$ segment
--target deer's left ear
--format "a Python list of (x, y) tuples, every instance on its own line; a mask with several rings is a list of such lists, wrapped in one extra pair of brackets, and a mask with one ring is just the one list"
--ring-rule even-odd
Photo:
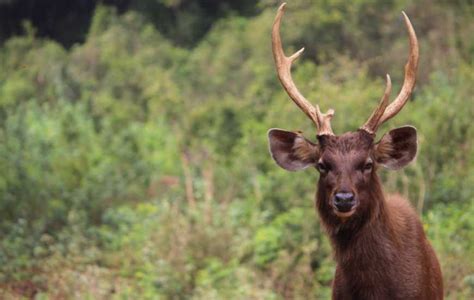
[(383, 136), (381, 140), (375, 145), (375, 157), (376, 161), (385, 167), (392, 170), (396, 170), (406, 166), (408, 164), (415, 158), (417, 151), (417, 133), (416, 128), (409, 126), (404, 126), (392, 130)]

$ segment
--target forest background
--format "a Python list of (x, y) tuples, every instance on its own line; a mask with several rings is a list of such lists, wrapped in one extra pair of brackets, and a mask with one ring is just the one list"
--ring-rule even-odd
[[(292, 175), (276, 166), (268, 153), (266, 133), (271, 126), (302, 131), (310, 138), (315, 132), (310, 123), (285, 94), (276, 77), (270, 48), (270, 31), (279, 1), (269, 0), (251, 1), (174, 0), (68, 1), (0, 0), (0, 299), (328, 299), (335, 265), (313, 204), (317, 171), (310, 169)], [(397, 192), (409, 197), (421, 216), (426, 231), (442, 264), (447, 299), (473, 299), (474, 293), (474, 58), (474, 10), (472, 1), (344, 0), (290, 0), (281, 30), (287, 54), (305, 45), (306, 51), (293, 70), (295, 81), (308, 99), (325, 109), (334, 108), (333, 129), (338, 133), (356, 129), (365, 121), (383, 93), (385, 73), (391, 73), (395, 92), (399, 90), (408, 51), (408, 42), (400, 11), (407, 11), (418, 34), (421, 55), (417, 89), (401, 113), (381, 128), (380, 133), (407, 123), (419, 128), (419, 152), (417, 160), (401, 172), (381, 172), (387, 194)]]

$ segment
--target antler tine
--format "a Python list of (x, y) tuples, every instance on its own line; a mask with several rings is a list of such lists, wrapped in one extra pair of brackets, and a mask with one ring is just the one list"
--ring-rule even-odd
[(293, 81), (291, 74), (291, 68), (292, 62), (296, 60), (301, 55), (304, 50), (304, 47), (289, 57), (286, 57), (283, 50), (280, 34), (280, 26), (286, 3), (283, 3), (279, 8), (272, 29), (272, 49), (278, 77), (283, 87), (294, 102), (315, 124), (318, 129), (318, 135), (334, 135), (330, 125), (330, 121), (335, 112), (331, 109), (326, 114), (322, 114), (318, 106), (314, 107), (299, 91)]
[(382, 98), (378, 106), (374, 111), (367, 121), (361, 128), (371, 134), (375, 134), (376, 131), (380, 123), (379, 124), (380, 119), (384, 113), (389, 103), (389, 98), (391, 91), (392, 86), (391, 81), (389, 74), (386, 74), (386, 86), (383, 97)]

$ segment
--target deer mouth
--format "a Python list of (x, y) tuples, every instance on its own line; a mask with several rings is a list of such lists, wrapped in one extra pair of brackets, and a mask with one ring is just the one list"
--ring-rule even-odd
[(334, 209), (334, 211), (335, 215), (340, 218), (347, 218), (351, 216), (355, 213), (355, 207), (354, 207), (348, 211), (342, 212), (344, 211), (340, 211), (336, 209)]
[(334, 213), (337, 217), (343, 218), (347, 218), (351, 216), (355, 213), (356, 209), (358, 206), (358, 202), (357, 200), (353, 200), (352, 202), (346, 203), (342, 205), (341, 204), (337, 205), (333, 205), (333, 209)]

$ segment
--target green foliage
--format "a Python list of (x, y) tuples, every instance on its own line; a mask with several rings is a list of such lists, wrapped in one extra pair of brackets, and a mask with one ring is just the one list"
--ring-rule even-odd
[[(55, 42), (36, 38), (31, 25), (26, 35), (9, 39), (0, 50), (0, 298), (36, 297), (40, 299), (74, 298), (109, 299), (139, 298), (146, 299), (328, 299), (334, 270), (330, 246), (319, 224), (313, 201), (317, 174), (313, 169), (292, 175), (276, 167), (268, 154), (266, 132), (271, 126), (304, 131), (310, 140), (314, 130), (281, 88), (275, 76), (270, 47), (270, 29), (275, 11), (275, 1), (263, 1), (240, 4), (261, 13), (252, 17), (231, 15), (216, 21), (204, 37), (201, 27), (188, 31), (203, 12), (177, 22), (184, 28), (179, 39), (197, 42), (193, 49), (180, 48), (170, 36), (171, 28), (158, 33), (148, 15), (130, 11), (121, 15), (107, 6), (98, 6), (85, 42), (66, 50)], [(448, 299), (470, 299), (473, 292), (473, 240), (474, 126), (472, 46), (461, 38), (469, 33), (469, 17), (464, 2), (417, 4), (401, 1), (296, 1), (289, 4), (282, 31), (286, 53), (304, 44), (307, 50), (303, 60), (297, 62), (292, 74), (303, 94), (323, 108), (335, 108), (333, 127), (338, 133), (360, 127), (376, 104), (383, 90), (382, 73), (392, 72), (395, 85), (401, 85), (407, 43), (404, 30), (396, 18), (403, 7), (412, 18), (422, 46), (419, 84), (414, 96), (402, 113), (382, 128), (380, 134), (400, 125), (411, 124), (418, 128), (421, 149), (416, 162), (400, 173), (381, 172), (386, 192), (405, 194), (423, 215), (426, 229), (442, 263)], [(175, 10), (187, 1), (157, 1), (155, 5)], [(441, 36), (454, 36), (455, 42), (440, 43)]]
[(429, 237), (437, 251), (441, 261), (444, 279), (448, 297), (454, 299), (470, 299), (474, 293), (474, 285), (473, 278), (474, 262), (473, 258), (474, 248), (474, 244), (472, 241), (472, 233), (474, 229), (474, 222), (471, 217), (474, 210), (472, 203), (460, 204), (456, 204), (440, 205), (428, 212), (425, 219), (425, 228)]

